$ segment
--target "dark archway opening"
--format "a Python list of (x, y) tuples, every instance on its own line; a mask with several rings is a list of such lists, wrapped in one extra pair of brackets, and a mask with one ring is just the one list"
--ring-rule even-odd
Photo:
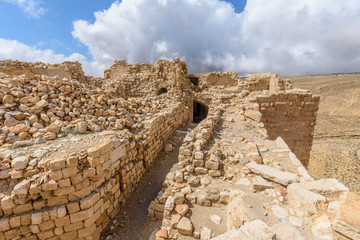
[(199, 82), (199, 79), (196, 77), (188, 77), (188, 78), (190, 81), (194, 86), (198, 86)]
[(207, 117), (208, 113), (208, 107), (198, 102), (194, 101), (193, 104), (193, 122), (195, 123), (199, 123)]
[(161, 95), (167, 93), (167, 89), (166, 88), (162, 88), (158, 90), (156, 94), (157, 95)]

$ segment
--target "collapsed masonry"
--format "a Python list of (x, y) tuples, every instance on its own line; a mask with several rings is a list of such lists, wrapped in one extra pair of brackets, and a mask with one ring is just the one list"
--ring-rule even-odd
[[(352, 194), (341, 184), (320, 184), (307, 175), (305, 167), (308, 163), (319, 98), (306, 91), (293, 89), (289, 83), (272, 74), (249, 75), (247, 79), (241, 79), (233, 72), (188, 75), (186, 63), (177, 59), (170, 61), (158, 60), (155, 65), (145, 64), (128, 65), (125, 61), (118, 61), (105, 72), (105, 79), (85, 77), (79, 63), (67, 62), (57, 65), (36, 64), (13, 61), (0, 61), (0, 98), (2, 102), (0, 109), (1, 134), (0, 139), (0, 239), (99, 239), (103, 230), (107, 227), (134, 190), (137, 184), (163, 147), (166, 140), (178, 127), (189, 122), (201, 122), (186, 137), (180, 151), (178, 169), (166, 178), (163, 190), (149, 208), (149, 215), (163, 220), (163, 229), (157, 234), (164, 238), (179, 238), (189, 236), (205, 239), (212, 237), (207, 228), (194, 227), (189, 215), (191, 206), (214, 206), (221, 204), (228, 207), (228, 230), (236, 230), (227, 234), (243, 234), (247, 226), (266, 229), (263, 237), (273, 236), (276, 230), (269, 227), (265, 219), (251, 216), (246, 219), (242, 218), (243, 209), (237, 208), (238, 202), (249, 194), (255, 194), (274, 199), (281, 198), (282, 203), (289, 201), (289, 212), (295, 219), (295, 229), (302, 220), (305, 226), (309, 225), (307, 217), (322, 216), (311, 236), (334, 234), (332, 228), (353, 239), (359, 236), (359, 222), (347, 213), (358, 209), (346, 209), (347, 202), (358, 203), (360, 199)], [(247, 138), (240, 139), (239, 152), (233, 152), (218, 143), (213, 145), (213, 134), (224, 116), (234, 112), (241, 116), (240, 122), (230, 121), (235, 126), (253, 125), (257, 131), (248, 131)], [(231, 183), (240, 176), (243, 189), (229, 188), (207, 188), (212, 181)], [(266, 156), (269, 151), (278, 154)], [(253, 183), (256, 175), (259, 183)], [(278, 206), (278, 212), (285, 212)], [(218, 239), (232, 239), (226, 236)], [(262, 208), (274, 207), (270, 204)]]

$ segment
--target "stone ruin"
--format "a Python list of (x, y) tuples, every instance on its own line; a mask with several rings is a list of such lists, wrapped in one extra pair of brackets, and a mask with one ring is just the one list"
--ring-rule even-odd
[[(314, 180), (306, 171), (310, 154), (320, 96), (314, 96), (308, 91), (292, 88), (291, 84), (274, 74), (251, 74), (242, 79), (234, 72), (200, 74), (188, 75), (186, 64), (178, 59), (171, 61), (159, 60), (154, 64), (128, 64), (124, 61), (117, 61), (104, 74), (104, 79), (85, 76), (79, 62), (66, 62), (54, 65), (13, 61), (0, 61), (0, 124), (0, 239), (98, 239), (131, 195), (144, 174), (164, 147), (169, 136), (181, 126), (194, 122), (198, 125), (186, 133), (181, 146), (175, 170), (169, 172), (157, 197), (150, 204), (148, 212), (150, 218), (162, 220), (162, 228), (156, 234), (156, 239), (343, 239), (360, 239), (360, 198), (335, 179)], [(205, 226), (200, 218), (208, 217), (213, 222)]]

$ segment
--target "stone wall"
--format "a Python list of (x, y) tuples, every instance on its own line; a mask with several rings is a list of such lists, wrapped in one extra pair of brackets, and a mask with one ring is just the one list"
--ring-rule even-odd
[(261, 114), (261, 122), (264, 124), (270, 139), (274, 140), (278, 137), (282, 137), (292, 151), (301, 161), (304, 166), (307, 167), (310, 155), (313, 138), (314, 127), (316, 123), (316, 118), (320, 97), (318, 96), (313, 96), (310, 92), (293, 90), (291, 91), (287, 91), (283, 93), (268, 93), (268, 95), (263, 95), (257, 96), (256, 100), (259, 105), (259, 110)]
[(178, 58), (177, 58), (172, 61), (158, 60), (154, 65), (148, 64), (142, 64), (138, 63), (133, 65), (125, 63), (127, 61), (115, 61), (115, 64), (110, 67), (110, 69), (106, 70), (104, 74), (105, 77), (103, 89), (113, 89), (120, 96), (125, 98), (132, 97), (139, 97), (152, 94), (153, 95), (158, 94), (160, 89), (164, 88), (167, 91), (175, 87), (186, 88), (190, 86), (190, 82), (187, 78), (187, 65)]
[(10, 75), (32, 74), (36, 74), (49, 76), (53, 77), (54, 76), (59, 76), (60, 78), (64, 78), (78, 80), (84, 82), (86, 78), (83, 71), (80, 63), (76, 61), (76, 62), (67, 61), (60, 64), (47, 64), (40, 62), (32, 63), (28, 62), (24, 62), (9, 60), (0, 61), (0, 72)]
[(198, 87), (202, 90), (216, 86), (229, 86), (227, 87), (233, 86), (237, 86), (239, 81), (239, 78), (237, 72), (231, 71), (229, 72), (215, 72), (203, 74), (199, 74), (189, 75), (189, 78), (197, 78), (198, 80)]
[[(101, 233), (130, 196), (143, 175), (146, 168), (151, 165), (156, 156), (163, 146), (164, 142), (173, 131), (188, 120), (185, 107), (181, 102), (171, 107), (166, 111), (159, 113), (157, 117), (144, 123), (145, 130), (139, 139), (113, 137), (95, 147), (69, 154), (65, 157), (57, 159), (50, 159), (42, 164), (43, 170), (40, 174), (20, 180), (13, 188), (11, 193), (0, 195), (1, 200), (0, 217), (0, 239), (16, 239), (20, 238), (33, 239), (99, 239)], [(29, 161), (31, 157), (23, 156), (23, 160)], [(24, 161), (17, 159), (18, 164), (24, 164)]]

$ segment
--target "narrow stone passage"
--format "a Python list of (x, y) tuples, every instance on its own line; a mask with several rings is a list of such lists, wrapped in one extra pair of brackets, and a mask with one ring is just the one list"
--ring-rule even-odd
[(166, 152), (162, 150), (157, 157), (150, 169), (145, 173), (137, 187), (113, 221), (108, 230), (104, 232), (102, 239), (131, 240), (145, 240), (152, 239), (151, 237), (152, 233), (157, 231), (161, 225), (161, 221), (152, 221), (148, 216), (148, 208), (150, 203), (157, 195), (161, 189), (161, 187), (167, 173), (171, 171), (172, 167), (176, 168), (176, 164), (178, 161), (179, 148), (187, 131), (195, 127), (195, 124), (191, 124), (175, 131), (169, 138), (165, 144), (171, 143), (174, 148), (171, 152)]

